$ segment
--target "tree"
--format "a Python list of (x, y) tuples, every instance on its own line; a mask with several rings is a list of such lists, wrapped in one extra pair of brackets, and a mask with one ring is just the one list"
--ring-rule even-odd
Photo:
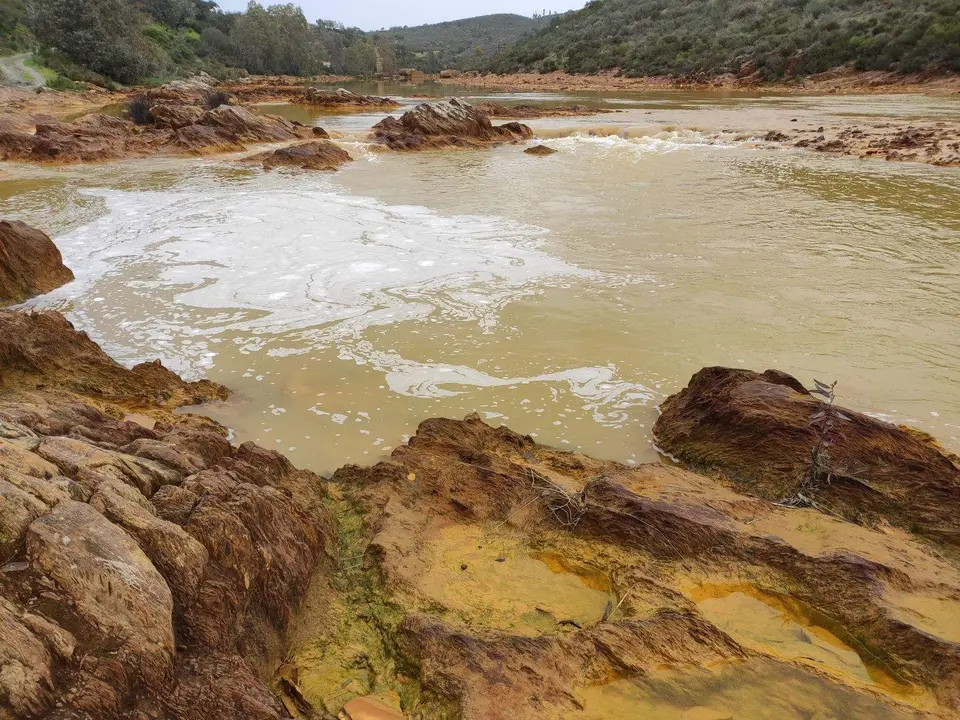
[(29, 7), (28, 18), (31, 28), (39, 41), (47, 46), (56, 48), (74, 62), (87, 66), (95, 72), (126, 83), (133, 83), (157, 72), (163, 66), (164, 52), (141, 33), (149, 18), (134, 5), (124, 0), (33, 0)]
[(359, 76), (371, 75), (375, 72), (377, 59), (376, 51), (372, 42), (366, 37), (362, 37), (353, 42), (346, 50), (345, 59), (345, 69), (349, 74)]
[(172, 28), (179, 28), (197, 16), (197, 5), (191, 0), (139, 0), (139, 4), (154, 18), (160, 22)]

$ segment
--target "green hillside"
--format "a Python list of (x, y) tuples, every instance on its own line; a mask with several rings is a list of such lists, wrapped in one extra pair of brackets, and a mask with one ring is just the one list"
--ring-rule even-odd
[(913, 72), (930, 69), (960, 70), (960, 0), (593, 0), (582, 10), (557, 17), (547, 27), (498, 54), (487, 66), (497, 72), (565, 70), (574, 73), (590, 73), (615, 67), (632, 76), (737, 71), (746, 61), (754, 61), (767, 79), (818, 72), (851, 62), (861, 70), (877, 69)]
[(514, 14), (496, 14), (448, 22), (410, 27), (396, 27), (372, 35), (394, 42), (398, 61), (403, 66), (434, 72), (447, 68), (471, 69), (479, 67), (502, 48), (514, 44), (522, 38), (546, 26), (549, 21), (548, 17), (532, 18)]

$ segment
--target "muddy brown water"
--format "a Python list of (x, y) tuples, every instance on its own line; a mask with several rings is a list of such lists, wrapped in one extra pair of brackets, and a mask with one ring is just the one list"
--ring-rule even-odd
[[(705, 364), (784, 369), (803, 379), (837, 380), (840, 401), (931, 432), (950, 448), (960, 450), (960, 314), (960, 170), (757, 148), (742, 137), (799, 121), (811, 124), (842, 116), (889, 117), (891, 123), (956, 114), (960, 101), (917, 96), (778, 97), (692, 93), (619, 96), (473, 93), (505, 102), (594, 102), (623, 113), (530, 121), (537, 133), (560, 153), (534, 159), (513, 146), (478, 152), (389, 155), (371, 153), (362, 138), (383, 113), (333, 114), (289, 106), (262, 108), (329, 128), (357, 160), (336, 174), (263, 173), (216, 160), (153, 159), (53, 170), (6, 165), (0, 183), (0, 211), (50, 230), (79, 280), (32, 305), (60, 308), (124, 363), (158, 357), (187, 376), (206, 375), (233, 388), (234, 400), (208, 411), (237, 433), (288, 453), (295, 462), (326, 472), (346, 462), (376, 461), (431, 415), (462, 416), (474, 410), (547, 443), (629, 463), (655, 459), (649, 436), (659, 402)], [(401, 88), (357, 87), (401, 97)]]
[[(803, 380), (837, 380), (841, 403), (931, 432), (953, 451), (960, 451), (960, 170), (765, 149), (747, 139), (774, 129), (841, 118), (888, 119), (892, 124), (957, 116), (960, 101), (917, 96), (780, 98), (753, 94), (509, 95), (463, 91), (472, 98), (514, 103), (581, 102), (623, 111), (611, 114), (529, 121), (541, 140), (561, 152), (533, 159), (512, 145), (488, 151), (396, 155), (371, 152), (364, 135), (383, 113), (332, 114), (290, 105), (259, 108), (328, 129), (357, 160), (335, 174), (265, 173), (219, 159), (152, 159), (54, 170), (6, 164), (0, 171), (0, 212), (50, 231), (78, 280), (29, 306), (60, 309), (125, 364), (157, 358), (186, 377), (211, 377), (235, 391), (230, 402), (202, 409), (231, 428), (237, 440), (254, 439), (319, 472), (382, 459), (427, 417), (479, 414), (552, 445), (631, 463), (657, 459), (649, 435), (660, 402), (705, 364), (788, 370)], [(731, 586), (692, 594), (701, 612), (744, 644), (771, 658), (723, 668), (679, 669), (581, 690), (585, 718), (638, 716), (662, 718), (908, 717), (825, 679), (837, 676), (922, 708), (830, 631), (789, 613), (768, 596)], [(510, 550), (516, 561), (475, 577), (460, 572), (460, 557), (443, 544), (423, 588), (465, 623), (537, 634), (542, 620), (579, 615), (608, 601), (609, 588), (586, 568), (571, 570), (548, 556)], [(960, 625), (952, 600), (891, 596), (898, 612), (952, 638)], [(471, 601), (479, 587), (496, 589), (500, 604), (491, 609)], [(353, 87), (398, 97), (410, 107), (409, 87)], [(425, 88), (417, 93), (449, 94), (450, 88)]]

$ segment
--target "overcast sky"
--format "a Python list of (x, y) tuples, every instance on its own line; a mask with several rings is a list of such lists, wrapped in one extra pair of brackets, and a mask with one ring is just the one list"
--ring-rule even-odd
[[(297, 0), (291, 0), (303, 8), (305, 14), (311, 22), (320, 18), (337, 21), (349, 26), (356, 26), (368, 31), (394, 26), (426, 24), (496, 13), (513, 13), (531, 16), (535, 12), (579, 9), (585, 5), (586, 0), (461, 0), (454, 2), (447, 0), (414, 0), (410, 3), (396, 0)], [(246, 8), (248, 0), (216, 0), (223, 10), (241, 10)], [(278, 4), (287, 0), (259, 0), (264, 5)]]

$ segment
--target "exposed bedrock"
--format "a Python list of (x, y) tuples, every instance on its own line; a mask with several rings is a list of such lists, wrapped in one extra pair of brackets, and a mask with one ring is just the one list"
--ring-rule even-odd
[(207, 419), (170, 414), (172, 407), (226, 394), (212, 382), (187, 383), (155, 363), (124, 370), (56, 313), (26, 314), (4, 311), (0, 315), (0, 626), (0, 718), (98, 718), (273, 719), (287, 716), (267, 687), (284, 631), (316, 569), (328, 563), (335, 536), (332, 517), (324, 507), (325, 485), (312, 473), (295, 469), (283, 456), (248, 443), (235, 447), (227, 441), (225, 429)]

